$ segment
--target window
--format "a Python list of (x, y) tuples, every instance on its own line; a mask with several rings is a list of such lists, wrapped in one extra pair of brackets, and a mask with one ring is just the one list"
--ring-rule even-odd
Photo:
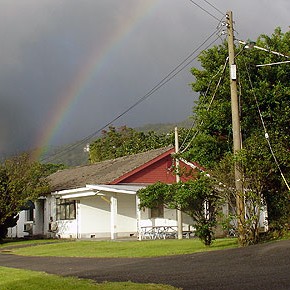
[(25, 221), (28, 222), (33, 222), (34, 220), (34, 211), (35, 207), (34, 203), (30, 200), (28, 200), (24, 205), (20, 207), (20, 208), (21, 211), (25, 211)]
[(160, 206), (151, 209), (151, 218), (163, 218), (164, 216), (164, 206), (162, 205), (158, 205)]
[(26, 221), (33, 221), (34, 219), (34, 210), (31, 206), (30, 208), (26, 210)]
[(56, 219), (59, 220), (68, 220), (75, 219), (76, 217), (76, 202), (75, 200), (71, 201), (60, 199), (56, 199)]

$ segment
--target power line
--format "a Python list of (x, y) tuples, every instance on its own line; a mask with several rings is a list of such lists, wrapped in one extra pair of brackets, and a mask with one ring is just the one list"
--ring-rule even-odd
[(224, 13), (215, 6), (208, 1), (206, 0), (202, 0), (205, 2), (213, 8), (222, 15), (224, 15)]
[[(214, 100), (218, 89), (224, 74), (229, 58), (227, 57), (222, 69), (222, 71), (220, 70), (213, 76), (206, 91), (205, 97), (207, 95), (207, 91), (208, 92), (213, 79), (221, 72), (221, 75), (219, 79), (214, 92), (211, 99), (209, 104), (207, 108), (207, 111), (209, 111)], [(199, 131), (196, 131), (194, 135), (187, 145), (181, 152), (182, 153), (183, 153), (188, 149), (192, 142), (196, 137), (198, 135)], [(186, 137), (180, 147), (181, 148), (183, 147), (186, 141), (189, 136), (189, 132)], [(200, 124), (201, 125), (203, 124), (203, 120)], [(190, 128), (193, 129), (193, 128), (194, 127)]]
[[(197, 58), (197, 56), (186, 63), (185, 62), (198, 50), (216, 33), (216, 31), (208, 37), (200, 46), (196, 49), (182, 62), (173, 70), (165, 77), (154, 87), (145, 95), (141, 98), (135, 103), (120, 114), (118, 115), (112, 120), (106, 124), (96, 131), (86, 137), (77, 143), (73, 144), (65, 149), (65, 150), (59, 152), (52, 156), (43, 159), (42, 161), (44, 161), (51, 158), (52, 157), (59, 155), (64, 152), (69, 152), (81, 145), (86, 143), (87, 142), (93, 137), (120, 118), (127, 113), (132, 109), (142, 102), (148, 98), (155, 92), (163, 86), (179, 73), (186, 67), (195, 59)], [(209, 44), (209, 46), (213, 44), (216, 40), (216, 38), (214, 41)], [(176, 71), (179, 67), (180, 69)], [(176, 72), (173, 74), (171, 73)]]
[[(195, 5), (209, 15), (216, 20), (220, 22), (220, 19), (218, 18), (210, 12), (204, 8), (200, 5), (195, 2), (196, 1), (190, 0), (189, 1)], [(222, 14), (224, 15), (223, 12)]]
[[(61, 156), (63, 153), (67, 153), (84, 144), (90, 140), (100, 132), (112, 124), (130, 111), (138, 105), (147, 99), (158, 90), (166, 84), (173, 78), (178, 74), (185, 68), (193, 61), (197, 58), (199, 54), (193, 58), (193, 55), (203, 47), (215, 34), (219, 33), (220, 29), (221, 28), (217, 28), (192, 52), (179, 64), (150, 90), (133, 104), (126, 109), (100, 128), (84, 138), (78, 142), (69, 146), (53, 155), (47, 157), (41, 158), (41, 162), (53, 159), (57, 156)], [(218, 38), (218, 37), (208, 45), (205, 49), (212, 45)]]
[(235, 40), (237, 41), (241, 44), (243, 44), (245, 48), (250, 48), (248, 49), (255, 48), (259, 50), (263, 51), (276, 55), (281, 56), (286, 58), (290, 58), (290, 56), (288, 55), (283, 54), (279, 52), (274, 51), (270, 49), (265, 48), (257, 46), (256, 44), (255, 46), (255, 42), (247, 42), (237, 39)]
[[(218, 71), (211, 79), (204, 95), (206, 97), (209, 91), (211, 85), (214, 79), (220, 72), (220, 70), (218, 70)], [(183, 141), (183, 142), (180, 147), (181, 148), (183, 147), (188, 138), (190, 134), (190, 132), (193, 128), (195, 124), (194, 122), (193, 122), (188, 133)], [(197, 135), (199, 131), (197, 131), (189, 143), (181, 153), (185, 152), (192, 142), (193, 140)], [(209, 107), (208, 105), (207, 111), (208, 111), (211, 105), (215, 95), (215, 92), (214, 94), (211, 101)], [(226, 62), (224, 66), (224, 70), (227, 62), (227, 61)], [(217, 86), (218, 87), (219, 84), (221, 79), (220, 79)], [(203, 123), (204, 122), (200, 123), (203, 124)], [(215, 89), (217, 90), (217, 88)], [(227, 59), (228, 61), (228, 58)]]
[(256, 67), (260, 67), (269, 66), (278, 65), (288, 63), (290, 63), (290, 61), (283, 61), (279, 62), (275, 62), (273, 63), (262, 64), (256, 65)]
[(276, 157), (272, 147), (271, 143), (269, 139), (269, 135), (266, 128), (265, 124), (260, 108), (254, 89), (250, 75), (248, 68), (245, 62), (244, 61), (244, 65), (245, 65), (248, 78), (250, 86), (254, 96), (257, 108), (262, 125), (264, 130), (265, 138), (267, 142), (271, 153), (277, 167), (284, 182), (289, 191), (290, 191), (290, 188), (288, 183), (284, 175)]

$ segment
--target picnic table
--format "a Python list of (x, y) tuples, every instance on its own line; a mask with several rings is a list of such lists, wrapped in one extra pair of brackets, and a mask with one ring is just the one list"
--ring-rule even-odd
[[(159, 239), (176, 238), (178, 237), (177, 226), (144, 226), (142, 227), (141, 228), (141, 234), (140, 232), (141, 239), (154, 239), (152, 240)], [(182, 232), (184, 238), (190, 238), (193, 233), (195, 232), (190, 230), (186, 230)]]

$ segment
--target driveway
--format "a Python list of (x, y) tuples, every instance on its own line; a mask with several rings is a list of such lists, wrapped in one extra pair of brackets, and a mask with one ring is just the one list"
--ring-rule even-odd
[(74, 276), (92, 279), (98, 282), (107, 281), (127, 281), (147, 283), (157, 283), (168, 284), (185, 289), (275, 289), (290, 289), (290, 240), (282, 241), (252, 246), (245, 248), (232, 249), (210, 252), (176, 256), (172, 256), (152, 258), (69, 258), (47, 257), (25, 257), (7, 254), (0, 254), (0, 265), (2, 266), (34, 270), (65, 276)]

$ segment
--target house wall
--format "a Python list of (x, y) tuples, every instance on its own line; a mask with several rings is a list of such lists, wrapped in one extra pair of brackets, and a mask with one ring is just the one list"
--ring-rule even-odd
[[(156, 226), (172, 226), (177, 227), (177, 212), (176, 210), (164, 208), (164, 218), (151, 218), (151, 214), (150, 209), (146, 209), (141, 211), (141, 218), (140, 225), (141, 227)], [(183, 225), (183, 230), (189, 230), (189, 228), (193, 226), (193, 221), (191, 217), (183, 213), (182, 215)]]
[(33, 204), (35, 204), (34, 217), (32, 235), (44, 236), (44, 206), (45, 200), (43, 199), (39, 199)]
[(118, 236), (120, 237), (124, 237), (136, 234), (137, 230), (136, 209), (136, 196), (134, 195), (125, 194), (121, 195), (118, 194), (117, 197), (118, 201), (117, 208), (117, 228)]
[(22, 238), (26, 236), (29, 236), (29, 233), (25, 232), (24, 231), (24, 225), (26, 222), (26, 211), (21, 211), (19, 214), (19, 218), (16, 226), (12, 228), (8, 228), (8, 231), (7, 236), (10, 238)]
[(56, 224), (57, 224), (56, 219), (56, 204), (55, 199), (53, 196), (49, 195), (47, 195), (44, 201), (44, 217), (43, 230), (44, 236), (49, 237), (47, 238), (52, 238), (56, 237), (56, 233), (54, 231), (50, 231), (51, 226), (51, 222), (53, 222)]
[[(48, 237), (49, 238), (57, 238), (76, 239), (78, 236), (78, 230), (79, 226), (77, 222), (77, 219), (67, 220), (57, 220), (56, 217), (56, 199), (54, 196), (48, 195), (44, 203), (44, 212), (43, 217), (44, 215), (43, 230), (44, 236)], [(79, 204), (80, 203), (76, 202), (76, 212), (80, 211), (79, 210)]]
[[(8, 228), (8, 232), (7, 236), (11, 238), (21, 238), (31, 236), (41, 236), (45, 233), (43, 232), (44, 218), (44, 200), (38, 200), (34, 202), (35, 208), (33, 211), (33, 220), (29, 221), (28, 220), (28, 211), (24, 210), (19, 213), (19, 218), (16, 226), (12, 228)], [(32, 229), (26, 232), (24, 228), (28, 229)]]
[[(48, 231), (48, 223), (45, 227), (47, 236), (54, 236), (60, 238), (80, 238), (84, 239), (99, 238), (111, 238), (111, 208), (110, 199), (113, 194), (109, 193), (103, 197), (99, 196), (79, 198), (76, 208), (76, 219), (70, 220), (60, 220), (56, 221), (55, 203), (54, 198), (46, 200), (45, 220), (51, 217), (57, 223), (57, 231), (53, 233)], [(136, 208), (136, 199), (135, 195), (123, 194), (115, 194), (117, 201), (117, 212), (115, 225), (115, 229), (117, 233), (117, 237), (128, 237), (137, 233)]]
[(76, 239), (78, 234), (78, 227), (76, 219), (72, 220), (63, 220), (57, 221), (57, 226), (58, 230), (56, 231), (55, 236), (58, 238), (72, 239)]
[[(136, 184), (152, 184), (158, 181), (165, 183), (171, 184), (176, 182), (176, 176), (174, 173), (174, 162), (171, 156), (169, 155), (147, 167), (137, 172), (132, 174), (126, 178), (120, 181), (120, 183), (129, 184), (131, 183)], [(184, 181), (188, 180), (188, 176), (189, 174), (192, 178), (192, 174), (196, 174), (196, 170), (194, 170), (189, 166), (181, 162), (180, 163), (181, 171), (185, 174), (181, 178), (181, 180)]]
[(80, 225), (79, 232), (79, 238), (91, 238), (110, 237), (110, 207), (109, 200), (107, 201), (98, 196), (96, 197), (84, 198), (80, 199), (80, 209), (77, 213)]
[(168, 156), (151, 165), (151, 166), (147, 167), (123, 180), (122, 183), (154, 183), (158, 181), (160, 181), (166, 183), (174, 183), (175, 181), (175, 176), (172, 171), (173, 161), (171, 157), (172, 156)]

